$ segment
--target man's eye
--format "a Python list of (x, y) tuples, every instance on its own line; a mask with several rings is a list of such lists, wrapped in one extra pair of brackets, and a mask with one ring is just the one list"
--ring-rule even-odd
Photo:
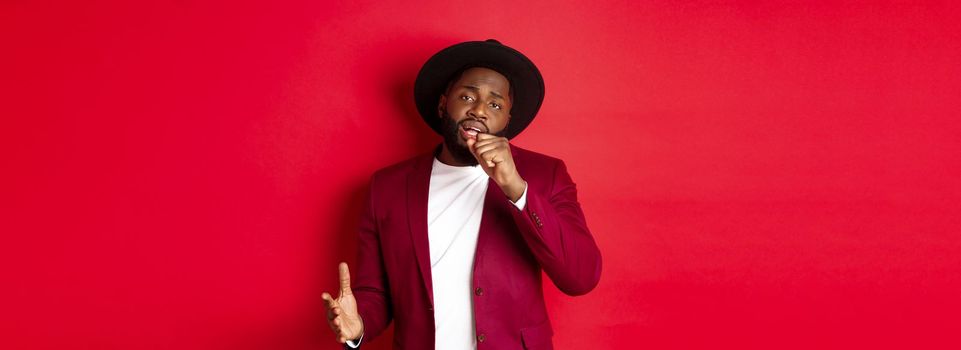
[(467, 96), (461, 96), (461, 99), (469, 102), (474, 100), (473, 97)]
[(495, 109), (500, 110), (501, 108), (501, 106), (500, 105), (495, 103), (491, 103), (490, 106)]

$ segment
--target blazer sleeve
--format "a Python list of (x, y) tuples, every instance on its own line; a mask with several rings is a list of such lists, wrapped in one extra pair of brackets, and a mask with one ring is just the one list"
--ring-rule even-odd
[(544, 181), (550, 181), (549, 191), (535, 191), (529, 184), (537, 179), (528, 179), (527, 203), (523, 210), (512, 210), (514, 219), (525, 242), (542, 268), (557, 287), (566, 294), (574, 296), (586, 294), (598, 284), (601, 272), (601, 258), (599, 250), (587, 226), (581, 207), (577, 200), (576, 186), (572, 180), (563, 161), (557, 160), (551, 176)]
[(374, 338), (386, 329), (392, 318), (390, 295), (388, 291), (388, 282), (382, 254), (378, 224), (375, 209), (374, 197), (376, 175), (371, 178), (371, 183), (359, 226), (357, 260), (357, 272), (353, 274), (352, 290), (358, 305), (358, 311), (362, 319), (364, 330), (363, 338), (369, 340)]

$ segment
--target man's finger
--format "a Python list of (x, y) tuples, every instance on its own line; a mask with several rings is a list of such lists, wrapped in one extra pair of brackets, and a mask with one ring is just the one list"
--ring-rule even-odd
[(497, 144), (501, 141), (497, 139), (490, 139), (486, 140), (477, 140), (475, 144), (474, 143), (474, 148), (477, 148), (493, 144)]
[(474, 153), (482, 157), (485, 153), (499, 149), (501, 147), (497, 144), (487, 144), (489, 145), (479, 146), (475, 146), (475, 149)]
[(495, 164), (489, 160), (485, 158), (480, 154), (479, 154), (475, 152), (473, 153), (472, 153), (479, 164), (486, 164), (488, 168), (492, 168)]
[(352, 295), (350, 284), (350, 276), (348, 266), (345, 262), (341, 262), (339, 265), (340, 284), (341, 292), (341, 296), (348, 295)]
[(497, 138), (499, 137), (492, 134), (486, 133), (478, 133), (477, 136), (476, 135), (478, 141), (482, 141), (484, 140)]
[(488, 162), (499, 163), (504, 160), (504, 156), (502, 154), (503, 150), (498, 148), (492, 148), (490, 149), (482, 150), (477, 153), (479, 158), (479, 159), (483, 159)]
[(502, 148), (500, 147), (507, 148), (509, 143), (506, 139), (502, 138), (496, 138), (494, 139), (490, 139), (481, 141), (477, 141), (474, 145), (472, 151), (474, 150), (481, 149), (487, 147), (495, 147)]
[(501, 142), (501, 140), (497, 138), (493, 138), (495, 139), (476, 140), (475, 145), (474, 143), (474, 148), (477, 148), (482, 147), (489, 144), (495, 144)]
[(504, 142), (508, 141), (506, 137), (498, 136), (493, 134), (485, 133), (478, 133), (477, 136), (477, 141), (480, 142)]
[(481, 163), (486, 164), (488, 168), (494, 167), (494, 163), (491, 162), (483, 158), (477, 153), (476, 152), (476, 141), (473, 139), (469, 139), (467, 140), (468, 148), (479, 164)]
[(322, 298), (325, 302), (328, 309), (334, 307), (335, 305), (335, 301), (329, 293), (324, 292), (323, 294), (322, 292)]

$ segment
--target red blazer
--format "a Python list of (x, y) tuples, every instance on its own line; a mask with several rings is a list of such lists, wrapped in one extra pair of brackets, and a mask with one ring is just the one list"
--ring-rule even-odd
[[(542, 269), (562, 292), (573, 296), (587, 293), (597, 285), (601, 271), (600, 252), (587, 226), (577, 198), (575, 186), (561, 160), (511, 146), (512, 155), (519, 173), (528, 183), (526, 207), (522, 212), (512, 204), (492, 179), (489, 183), (480, 226), (473, 271), (475, 329), (478, 349), (552, 349), (552, 331), (542, 293)], [(433, 155), (425, 154), (378, 171), (373, 176), (359, 231), (358, 259), (352, 274), (353, 290), (365, 328), (364, 342), (373, 339), (385, 329), (392, 319), (395, 323), (393, 349), (421, 350), (434, 348), (433, 298), (427, 227), (428, 194)]]

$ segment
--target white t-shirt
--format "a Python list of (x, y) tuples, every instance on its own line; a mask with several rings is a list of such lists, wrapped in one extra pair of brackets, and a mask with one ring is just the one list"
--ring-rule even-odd
[(476, 349), (474, 333), (472, 295), (471, 290), (474, 256), (489, 178), (480, 166), (449, 166), (435, 159), (431, 173), (428, 206), (428, 231), (433, 292), (435, 329), (435, 349)]
[[(480, 166), (452, 166), (444, 164), (435, 158), (432, 168), (428, 201), (428, 231), (433, 292), (435, 329), (435, 349), (465, 350), (476, 349), (473, 307), (472, 276), (475, 253), (486, 193), (488, 189), (489, 177)], [(523, 196), (514, 204), (521, 210), (526, 202), (526, 187)]]

